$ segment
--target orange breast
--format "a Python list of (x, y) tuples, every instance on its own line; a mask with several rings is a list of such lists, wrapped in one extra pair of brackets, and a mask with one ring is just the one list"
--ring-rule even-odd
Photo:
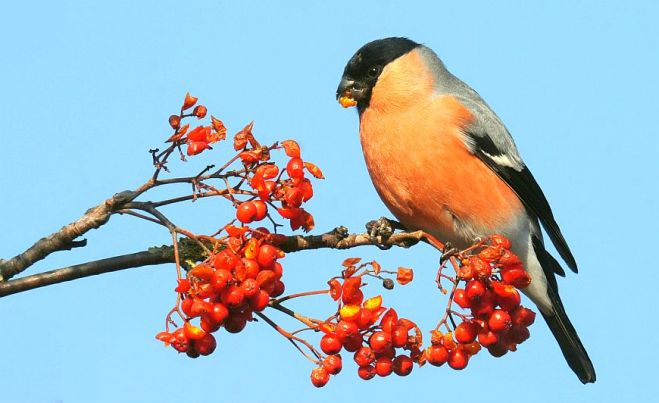
[(363, 112), (360, 122), (360, 137), (369, 173), (378, 193), (391, 212), (407, 227), (426, 230), (443, 240), (450, 241), (457, 245), (469, 243), (476, 237), (488, 235), (497, 232), (508, 232), (525, 209), (512, 190), (492, 171), (467, 149), (462, 139), (461, 129), (471, 121), (472, 115), (457, 100), (449, 96), (435, 97), (429, 95), (415, 99), (413, 107), (403, 107), (393, 110), (379, 107), (377, 103), (383, 100), (375, 90), (385, 93), (379, 82), (374, 91), (371, 106)]

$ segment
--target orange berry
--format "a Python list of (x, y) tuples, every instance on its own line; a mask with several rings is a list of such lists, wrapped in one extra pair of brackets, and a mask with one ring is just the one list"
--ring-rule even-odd
[(486, 292), (486, 288), (484, 283), (480, 280), (470, 280), (466, 285), (465, 290), (467, 298), (472, 301), (478, 301), (484, 296)]
[(256, 259), (259, 265), (263, 268), (271, 267), (275, 262), (277, 258), (282, 257), (282, 252), (276, 247), (270, 244), (264, 243), (259, 249), (258, 254)]
[(469, 298), (468, 298), (464, 289), (459, 288), (454, 291), (453, 297), (453, 301), (458, 304), (461, 308), (465, 309), (470, 308), (471, 304), (471, 302)]
[(411, 358), (405, 355), (400, 355), (393, 359), (393, 372), (400, 376), (407, 376), (412, 372), (413, 368), (413, 362)]
[(475, 325), (471, 322), (462, 322), (456, 327), (455, 332), (455, 337), (458, 342), (464, 344), (472, 343), (476, 339), (477, 335), (477, 329)]
[(371, 379), (376, 375), (375, 368), (372, 364), (367, 366), (363, 366), (358, 368), (358, 376), (363, 379), (365, 380), (369, 380)]
[(322, 387), (326, 385), (329, 380), (330, 376), (329, 372), (323, 367), (313, 368), (310, 377), (312, 384), (316, 387)]
[(508, 329), (512, 326), (512, 319), (509, 313), (501, 309), (495, 309), (490, 316), (488, 323), (488, 328), (494, 332), (501, 332)]
[(206, 107), (202, 105), (199, 105), (195, 107), (193, 111), (193, 115), (200, 119), (204, 118), (205, 117), (207, 113), (207, 109)]
[(267, 213), (267, 207), (266, 203), (260, 200), (254, 200), (253, 203), (255, 207), (256, 211), (253, 218), (254, 221), (260, 221), (264, 219), (266, 217)]
[(369, 339), (369, 344), (373, 351), (377, 353), (383, 353), (391, 347), (391, 337), (390, 333), (386, 333), (382, 331), (375, 331)]
[(529, 309), (524, 307), (520, 306), (511, 313), (511, 317), (513, 325), (518, 326), (522, 326), (527, 327), (533, 324), (535, 320), (536, 313)]
[(200, 354), (205, 356), (209, 355), (215, 351), (217, 344), (215, 337), (211, 334), (206, 333), (201, 339), (195, 340), (193, 344), (196, 351)]
[(247, 201), (249, 202), (244, 202), (240, 204), (237, 208), (236, 213), (236, 218), (241, 222), (245, 224), (253, 222), (255, 216), (257, 212), (255, 204), (251, 201)]
[(391, 374), (393, 370), (393, 363), (391, 358), (381, 357), (376, 360), (375, 365), (375, 371), (378, 376), (385, 377)]
[(464, 369), (467, 365), (469, 360), (469, 356), (466, 352), (461, 349), (456, 349), (449, 352), (448, 358), (447, 362), (450, 367), (456, 370), (460, 370)]
[(332, 334), (325, 334), (321, 339), (320, 346), (322, 351), (326, 354), (330, 355), (339, 353), (343, 347), (340, 340), (336, 335)]
[(490, 239), (495, 246), (498, 246), (505, 249), (510, 249), (512, 245), (511, 244), (510, 240), (505, 237), (501, 235), (496, 234), (491, 236), (490, 235)]
[(342, 361), (341, 356), (337, 355), (330, 355), (324, 359), (322, 363), (323, 368), (325, 368), (331, 375), (335, 375), (341, 372), (342, 366)]
[(443, 346), (435, 345), (427, 348), (425, 353), (427, 361), (432, 365), (438, 367), (444, 364), (448, 359), (448, 354), (449, 356), (448, 350)]
[(372, 349), (366, 346), (363, 346), (357, 350), (354, 355), (354, 360), (360, 367), (369, 365), (375, 361), (375, 355)]
[(288, 163), (286, 169), (287, 173), (291, 179), (302, 179), (304, 176), (304, 165), (303, 161), (299, 158), (292, 158)]

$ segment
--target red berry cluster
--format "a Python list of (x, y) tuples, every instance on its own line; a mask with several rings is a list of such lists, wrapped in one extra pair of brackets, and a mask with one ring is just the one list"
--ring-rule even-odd
[[(357, 269), (353, 264), (357, 263), (358, 259), (349, 259), (343, 264), (348, 266), (341, 279), (337, 278), (330, 280), (330, 296), (339, 302), (338, 314), (317, 326), (324, 334), (320, 342), (320, 349), (329, 356), (322, 361), (321, 366), (312, 370), (311, 381), (315, 386), (322, 387), (327, 383), (331, 374), (339, 373), (341, 366), (341, 359), (338, 354), (343, 350), (353, 354), (354, 361), (358, 364), (358, 375), (365, 380), (371, 379), (376, 375), (384, 377), (394, 373), (400, 376), (406, 376), (412, 371), (413, 365), (422, 355), (420, 348), (422, 342), (419, 328), (409, 319), (399, 318), (395, 309), (382, 307), (382, 299), (380, 295), (365, 300), (362, 288), (364, 275), (380, 276), (380, 266), (374, 261), (361, 266), (371, 265), (370, 269), (365, 270), (361, 273), (355, 273)], [(404, 283), (411, 277), (411, 270), (400, 268), (398, 277), (404, 277)], [(410, 350), (410, 355), (402, 353), (401, 349)]]
[[(271, 244), (269, 233), (264, 229), (249, 231), (244, 228), (228, 227), (228, 231), (231, 235), (222, 243), (223, 249), (205, 261), (197, 265), (187, 273), (187, 278), (180, 280), (175, 290), (181, 297), (179, 308), (185, 321), (183, 327), (171, 332), (158, 333), (157, 338), (171, 345), (180, 352), (185, 352), (192, 357), (211, 354), (214, 349), (213, 333), (222, 328), (231, 333), (239, 333), (252, 318), (253, 311), (259, 312), (266, 308), (271, 297), (277, 297), (284, 292), (285, 287), (281, 279), (284, 270), (278, 260), (284, 256), (283, 252)], [(191, 321), (199, 317), (200, 327), (192, 325)], [(199, 346), (200, 340), (207, 346), (213, 341), (213, 348)]]
[(261, 201), (270, 203), (279, 202), (282, 206), (276, 209), (280, 216), (290, 221), (290, 226), (293, 231), (301, 228), (305, 231), (311, 230), (314, 226), (313, 216), (300, 206), (313, 197), (313, 188), (310, 180), (305, 177), (305, 170), (318, 179), (324, 178), (320, 169), (315, 165), (309, 162), (304, 162), (300, 157), (300, 146), (293, 140), (283, 141), (281, 145), (289, 159), (285, 169), (288, 179), (283, 178), (277, 165), (267, 162), (269, 158), (269, 152), (255, 141), (251, 132), (251, 125), (236, 135), (233, 148), (244, 149), (239, 155), (243, 163), (247, 165), (261, 161), (261, 165), (255, 168), (249, 183), (260, 199), (243, 203), (238, 206), (236, 217), (241, 222), (246, 224), (263, 219), (267, 214), (267, 205)]
[(447, 362), (451, 368), (460, 370), (466, 367), (470, 357), (478, 353), (483, 346), (495, 357), (499, 357), (510, 351), (515, 351), (517, 345), (525, 341), (530, 335), (528, 328), (534, 321), (536, 313), (520, 305), (521, 297), (516, 288), (524, 288), (530, 284), (531, 279), (523, 268), (520, 259), (509, 250), (511, 246), (510, 241), (501, 236), (495, 235), (462, 256), (461, 265), (457, 271), (457, 283), (466, 282), (465, 288), (455, 288), (451, 299), (462, 308), (470, 310), (471, 315), (455, 314), (464, 320), (454, 328), (453, 332), (442, 333), (437, 330), (433, 331), (432, 346), (425, 350), (425, 359), (433, 365), (440, 366)]
[[(237, 227), (230, 223), (222, 229), (228, 234), (222, 238), (208, 237), (195, 237), (199, 240), (214, 245), (210, 257), (190, 270), (184, 279), (179, 275), (179, 283), (175, 290), (180, 295), (177, 304), (168, 317), (167, 326), (174, 323), (171, 318), (172, 313), (178, 313), (184, 321), (183, 326), (171, 332), (167, 331), (158, 334), (157, 338), (192, 357), (209, 354), (216, 348), (213, 333), (222, 328), (231, 333), (240, 332), (252, 318), (252, 313), (262, 311), (270, 302), (270, 298), (280, 296), (284, 291), (284, 284), (281, 280), (283, 269), (277, 260), (284, 255), (276, 246), (281, 239), (281, 235), (273, 234), (263, 227), (252, 229), (246, 225), (269, 218), (274, 223), (269, 206), (283, 218), (289, 220), (292, 229), (311, 230), (315, 224), (312, 216), (301, 205), (313, 197), (312, 184), (306, 173), (322, 180), (323, 174), (316, 165), (302, 160), (298, 143), (291, 139), (271, 146), (262, 146), (252, 133), (253, 122), (234, 135), (233, 148), (238, 153), (217, 172), (206, 174), (213, 166), (209, 167), (197, 176), (193, 186), (198, 191), (202, 190), (224, 195), (236, 208), (236, 220), (243, 226)], [(212, 116), (210, 125), (197, 127), (189, 131), (189, 124), (181, 126), (181, 121), (189, 117), (204, 118), (207, 113), (206, 106), (197, 105), (197, 98), (186, 94), (180, 113), (169, 117), (170, 126), (176, 131), (167, 141), (173, 144), (163, 153), (154, 156), (154, 163), (161, 168), (170, 151), (187, 145), (187, 155), (192, 156), (210, 148), (210, 144), (225, 139), (227, 130), (221, 121)], [(283, 149), (288, 158), (285, 169), (281, 170), (271, 159), (271, 150)], [(225, 189), (218, 189), (205, 182), (214, 179), (224, 179)], [(242, 163), (242, 168), (223, 173), (233, 162)], [(228, 185), (227, 178), (236, 179), (237, 185)], [(192, 324), (193, 320), (198, 321), (198, 326)], [(192, 112), (185, 112), (194, 106)]]
[(175, 131), (173, 135), (166, 141), (169, 142), (184, 144), (187, 146), (187, 155), (191, 156), (199, 154), (205, 150), (211, 148), (210, 145), (226, 138), (226, 128), (221, 121), (211, 116), (212, 125), (208, 126), (199, 126), (188, 132), (190, 125), (188, 124), (181, 126), (182, 120), (187, 117), (195, 117), (202, 120), (207, 114), (207, 108), (202, 105), (198, 105), (189, 113), (184, 113), (197, 103), (197, 98), (187, 93), (179, 115), (171, 115), (169, 118), (169, 124)]

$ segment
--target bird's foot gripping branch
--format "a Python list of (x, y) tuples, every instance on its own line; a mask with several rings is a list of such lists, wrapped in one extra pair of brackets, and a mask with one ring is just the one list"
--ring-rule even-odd
[[(424, 340), (424, 333), (413, 320), (400, 317), (396, 309), (385, 304), (383, 294), (374, 289), (379, 283), (386, 291), (410, 283), (414, 277), (411, 269), (384, 270), (376, 261), (363, 262), (358, 258), (345, 259), (339, 273), (318, 289), (285, 295), (283, 257), (288, 253), (321, 248), (345, 249), (364, 245), (409, 247), (423, 240), (441, 253), (445, 248), (441, 242), (421, 231), (409, 232), (371, 226), (368, 233), (350, 234), (344, 227), (319, 235), (284, 235), (279, 232), (287, 220), (291, 230), (311, 231), (314, 226), (313, 216), (303, 207), (313, 196), (313, 180), (324, 178), (318, 167), (302, 159), (298, 143), (291, 140), (264, 146), (254, 137), (252, 123), (233, 135), (233, 156), (220, 166), (210, 165), (192, 176), (162, 178), (170, 169), (172, 155), (179, 155), (181, 160), (201, 154), (226, 140), (227, 130), (221, 121), (211, 116), (210, 123), (190, 129), (185, 119), (205, 119), (208, 110), (187, 94), (179, 114), (170, 116), (169, 123), (173, 130), (165, 150), (150, 150), (155, 171), (147, 183), (132, 191), (122, 192), (89, 211), (80, 219), (38, 242), (22, 254), (0, 264), (5, 281), (0, 281), (0, 297), (82, 277), (147, 265), (175, 263), (177, 277), (175, 306), (166, 314), (165, 328), (156, 338), (192, 358), (211, 354), (216, 349), (218, 332), (239, 333), (251, 322), (265, 322), (296, 347), (313, 365), (311, 380), (315, 386), (323, 386), (343, 368), (343, 357), (355, 362), (359, 377), (364, 379), (395, 374), (406, 377), (415, 366), (448, 364), (453, 369), (464, 369), (471, 358), (484, 347), (495, 357), (502, 356), (530, 337), (527, 327), (533, 323), (536, 314), (520, 305), (519, 289), (528, 286), (530, 280), (507, 239), (494, 235), (439, 261), (437, 274), (428, 277), (447, 298), (446, 304), (437, 308), (439, 321)], [(171, 234), (173, 245), (129, 255), (124, 255), (9, 280), (13, 276), (54, 252), (77, 246), (75, 239), (91, 229), (105, 225), (113, 214), (121, 214), (159, 224)], [(194, 201), (212, 197), (224, 199), (235, 211), (231, 221), (217, 227), (214, 233), (201, 235), (177, 225), (160, 210), (164, 206)], [(288, 308), (290, 300), (313, 297), (327, 299), (328, 308), (321, 318), (314, 318)], [(164, 200), (141, 201), (152, 188), (189, 183), (192, 191)], [(271, 318), (274, 311), (282, 313), (302, 327), (287, 331)]]

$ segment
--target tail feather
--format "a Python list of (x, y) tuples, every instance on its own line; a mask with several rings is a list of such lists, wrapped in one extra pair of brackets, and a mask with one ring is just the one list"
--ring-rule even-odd
[(569, 366), (577, 375), (582, 383), (593, 383), (596, 379), (596, 375), (595, 370), (586, 350), (580, 340), (564, 309), (563, 305), (558, 294), (552, 287), (548, 287), (548, 293), (554, 307), (553, 312), (547, 314), (541, 312), (551, 331), (556, 339)]
[(569, 366), (584, 384), (596, 382), (596, 375), (595, 370), (586, 350), (579, 338), (577, 333), (566, 313), (559, 295), (555, 273), (564, 277), (565, 273), (558, 262), (545, 250), (541, 236), (532, 235), (532, 243), (535, 254), (544, 272), (547, 282), (547, 294), (551, 303), (551, 309), (539, 309), (558, 343)]

